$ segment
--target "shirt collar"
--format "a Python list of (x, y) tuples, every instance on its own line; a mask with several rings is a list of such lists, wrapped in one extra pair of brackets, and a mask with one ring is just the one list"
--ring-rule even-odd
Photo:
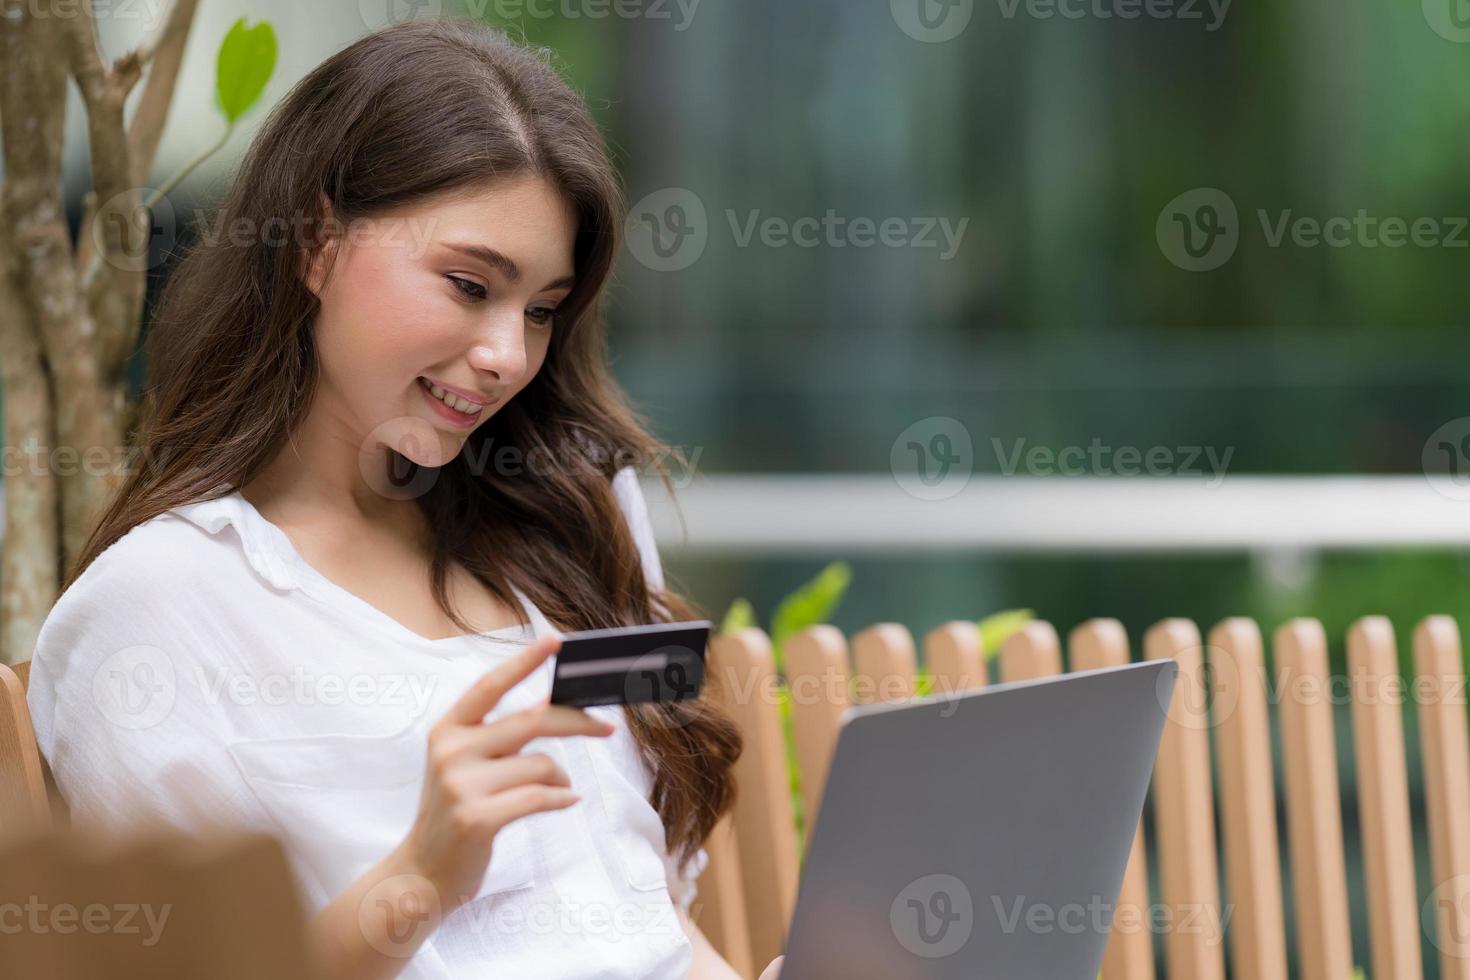
[[(172, 509), (173, 513), (213, 535), (227, 526), (234, 527), (248, 562), (257, 574), (275, 588), (285, 591), (303, 588), (304, 562), (282, 530), (267, 520), (236, 490), (222, 496), (181, 505)], [(537, 606), (512, 582), (511, 589), (527, 616), (533, 638), (538, 638), (554, 628)]]
[(300, 587), (300, 575), (296, 565), (299, 560), (281, 530), (263, 518), (237, 490), (222, 496), (190, 503), (173, 508), (171, 512), (214, 535), (227, 526), (233, 527), (242, 545), (247, 560), (256, 573), (277, 589), (288, 590)]

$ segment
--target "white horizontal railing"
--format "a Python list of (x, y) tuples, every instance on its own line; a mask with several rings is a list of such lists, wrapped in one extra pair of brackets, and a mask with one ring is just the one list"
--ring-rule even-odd
[(1455, 499), (1448, 493), (1470, 494), (1470, 486), (1441, 490), (1423, 476), (1225, 477), (1217, 482), (1201, 478), (972, 477), (959, 493), (942, 500), (918, 499), (886, 475), (697, 475), (689, 482), (675, 476), (677, 511), (658, 480), (645, 478), (643, 485), (659, 546), (674, 552), (833, 553), (986, 549), (1028, 551), (1285, 551), (1470, 545), (1470, 500)]

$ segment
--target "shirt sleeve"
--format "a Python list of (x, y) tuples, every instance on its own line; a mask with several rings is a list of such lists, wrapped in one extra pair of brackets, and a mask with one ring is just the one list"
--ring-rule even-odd
[(126, 538), (96, 560), (58, 601), (44, 621), (33, 656), (27, 698), (41, 754), (50, 766), (73, 823), (107, 839), (160, 830), (192, 836), (226, 828), (270, 830), (268, 818), (226, 750), (233, 735), (221, 689), (211, 696), (201, 666), (228, 655), (200, 584), (162, 555), (145, 555)]
[(697, 893), (697, 880), (708, 865), (709, 855), (704, 847), (700, 847), (681, 874), (675, 866), (676, 862), (674, 858), (666, 854), (664, 858), (669, 885), (670, 897), (687, 913)]
[[(664, 578), (645, 499), (635, 470), (631, 467), (623, 467), (614, 477), (613, 486), (641, 555), (645, 578), (651, 588), (660, 589), (664, 588)], [(681, 873), (673, 856), (665, 853), (663, 857), (671, 898), (687, 912), (697, 892), (697, 879), (707, 866), (710, 857), (702, 846)]]
[(644, 575), (650, 589), (662, 590), (665, 586), (663, 573), (645, 498), (635, 468), (628, 466), (619, 470), (612, 481), (613, 490), (622, 508), (642, 560)]

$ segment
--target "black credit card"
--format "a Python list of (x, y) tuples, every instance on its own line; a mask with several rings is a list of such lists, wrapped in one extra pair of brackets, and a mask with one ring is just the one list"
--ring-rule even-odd
[(703, 686), (706, 648), (712, 623), (706, 619), (565, 633), (555, 660), (550, 703), (579, 706), (675, 701), (696, 698)]

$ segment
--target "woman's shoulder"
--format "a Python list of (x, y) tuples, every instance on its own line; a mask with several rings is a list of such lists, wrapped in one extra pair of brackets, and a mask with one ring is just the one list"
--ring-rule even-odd
[(175, 509), (158, 515), (131, 528), (100, 553), (65, 590), (47, 614), (38, 643), (37, 656), (61, 637), (70, 637), (85, 628), (152, 625), (154, 631), (164, 631), (195, 607), (239, 594), (250, 567), (236, 538), (211, 532)]

